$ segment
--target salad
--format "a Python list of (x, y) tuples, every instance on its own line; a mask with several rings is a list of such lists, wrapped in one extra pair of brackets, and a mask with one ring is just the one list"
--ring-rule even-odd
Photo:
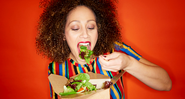
[(93, 53), (94, 52), (86, 48), (88, 47), (85, 46), (80, 46), (80, 52), (79, 56), (81, 59), (85, 59), (85, 60), (89, 65), (90, 63), (90, 57)]
[[(80, 74), (74, 78), (70, 78), (66, 84), (64, 86), (64, 91), (60, 93), (59, 94), (59, 95), (64, 96), (68, 95), (81, 93), (90, 91), (94, 91), (97, 90), (96, 87), (96, 85), (93, 85), (93, 84), (89, 82), (90, 78), (90, 76), (86, 73), (82, 73)], [(102, 87), (102, 89), (110, 88), (110, 87), (113, 83), (110, 81), (105, 81)]]
[(91, 91), (96, 90), (96, 86), (91, 84), (89, 81), (90, 80), (90, 76), (89, 75), (85, 73), (82, 73), (80, 74), (76, 77), (74, 79), (72, 78), (69, 79), (67, 83), (64, 87), (64, 92), (58, 93), (62, 96), (74, 94), (81, 93), (87, 91)]

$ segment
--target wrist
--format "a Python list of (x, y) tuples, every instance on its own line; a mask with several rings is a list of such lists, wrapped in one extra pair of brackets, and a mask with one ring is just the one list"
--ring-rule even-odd
[(127, 65), (123, 70), (127, 71), (132, 69), (132, 67), (133, 69), (135, 65), (134, 64), (136, 60), (131, 56), (128, 55), (128, 61)]

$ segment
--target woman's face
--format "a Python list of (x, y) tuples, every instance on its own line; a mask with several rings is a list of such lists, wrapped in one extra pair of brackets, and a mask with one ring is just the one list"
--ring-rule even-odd
[(90, 50), (93, 50), (97, 41), (98, 35), (98, 31), (96, 22), (96, 18), (93, 12), (93, 11), (88, 8), (84, 6), (77, 6), (76, 8), (71, 11), (70, 12), (67, 18), (66, 24), (65, 27), (65, 34), (68, 45), (71, 51), (71, 53), (69, 57), (73, 59), (75, 61), (81, 64), (85, 64), (86, 63), (85, 60), (80, 58), (79, 56), (80, 50), (80, 46), (83, 45), (88, 46), (86, 47)]

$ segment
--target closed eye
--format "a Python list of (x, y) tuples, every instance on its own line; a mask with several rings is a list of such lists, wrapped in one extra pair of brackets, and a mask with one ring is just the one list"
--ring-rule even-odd
[(71, 29), (74, 31), (80, 30), (78, 29)]
[(91, 28), (89, 28), (87, 29), (93, 30), (94, 28), (95, 27)]

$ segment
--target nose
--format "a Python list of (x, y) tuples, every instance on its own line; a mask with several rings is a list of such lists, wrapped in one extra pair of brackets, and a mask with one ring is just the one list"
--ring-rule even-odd
[(84, 38), (88, 38), (88, 33), (87, 29), (83, 29), (81, 33), (81, 37)]

